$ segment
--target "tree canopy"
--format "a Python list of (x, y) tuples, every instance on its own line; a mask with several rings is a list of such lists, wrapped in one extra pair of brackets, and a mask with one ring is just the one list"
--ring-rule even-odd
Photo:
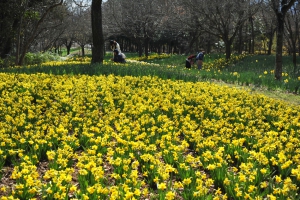
[[(22, 65), (24, 57), (27, 52), (46, 51), (53, 49), (58, 52), (62, 45), (66, 47), (69, 54), (71, 46), (75, 44), (81, 46), (83, 56), (86, 45), (90, 45), (92, 49), (92, 63), (102, 63), (104, 53), (108, 48), (110, 38), (118, 41), (123, 51), (135, 51), (142, 55), (148, 56), (149, 52), (189, 54), (198, 52), (201, 48), (209, 52), (224, 52), (228, 60), (232, 53), (276, 53), (275, 72), (276, 79), (281, 80), (282, 64), (282, 51), (295, 54), (300, 49), (299, 34), (299, 20), (296, 20), (299, 12), (297, 0), (270, 0), (266, 1), (260, 0), (226, 0), (222, 1), (212, 0), (142, 0), (138, 1), (130, 0), (94, 0), (90, 1), (64, 0), (29, 0), (25, 1), (19, 0), (14, 1), (2, 0), (0, 4), (0, 56), (2, 60), (10, 56), (15, 56), (15, 64)], [(295, 72), (297, 72), (297, 66), (295, 62)]]

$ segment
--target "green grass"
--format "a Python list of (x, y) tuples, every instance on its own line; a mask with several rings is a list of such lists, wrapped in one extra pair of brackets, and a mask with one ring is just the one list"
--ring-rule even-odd
[[(274, 70), (275, 63), (275, 59), (274, 55), (251, 55), (241, 58), (237, 58), (229, 63), (224, 60), (225, 56), (222, 54), (209, 54), (205, 55), (204, 61), (207, 65), (214, 66), (214, 68), (210, 70), (197, 70), (196, 64), (190, 69), (185, 69), (185, 63), (186, 55), (172, 55), (168, 58), (152, 59), (148, 59), (143, 62), (132, 63), (128, 62), (126, 65), (116, 65), (109, 61), (108, 61), (111, 57), (111, 52), (107, 52), (104, 59), (109, 62), (104, 65), (99, 64), (95, 65), (85, 64), (69, 64), (58, 66), (43, 66), (39, 65), (34, 67), (25, 67), (1, 69), (0, 72), (15, 73), (41, 73), (64, 74), (82, 74), (95, 75), (106, 74), (104, 75), (113, 74), (123, 76), (157, 76), (164, 79), (180, 80), (196, 82), (197, 81), (209, 81), (218, 82), (223, 84), (234, 85), (238, 87), (247, 87), (254, 91), (254, 90), (267, 93), (273, 92), (292, 95), (296, 97), (295, 102), (300, 101), (299, 96), (299, 91), (300, 85), (299, 74), (293, 74), (292, 56), (283, 56), (283, 69), (284, 75), (281, 81), (275, 80), (272, 70)], [(137, 57), (136, 53), (125, 53), (128, 60)], [(153, 53), (150, 57), (154, 58)], [(146, 65), (142, 63), (150, 63)], [(279, 94), (274, 96), (281, 96)]]
[[(81, 47), (77, 47), (75, 48), (71, 48), (70, 50), (70, 54), (75, 54), (76, 55), (81, 54)], [(67, 56), (67, 49), (66, 48), (62, 48), (61, 53), (62, 56)], [(88, 54), (90, 52), (86, 50)]]
[[(174, 55), (169, 58), (163, 59), (155, 59), (146, 61), (150, 63), (153, 63), (167, 66), (168, 65), (180, 67), (184, 68), (185, 66), (185, 61), (188, 56), (184, 55)], [(217, 59), (224, 57), (224, 55), (222, 54), (210, 54), (205, 56), (205, 62), (212, 62)], [(196, 68), (195, 65), (194, 68)]]

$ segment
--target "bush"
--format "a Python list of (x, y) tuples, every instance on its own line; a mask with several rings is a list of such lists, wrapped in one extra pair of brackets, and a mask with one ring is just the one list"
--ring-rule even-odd
[(30, 52), (26, 54), (24, 60), (24, 65), (29, 65), (40, 64), (46, 62), (52, 61), (56, 61), (60, 60), (60, 58), (57, 54), (45, 53), (30, 53)]
[(15, 57), (11, 56), (6, 57), (8, 58), (2, 59), (0, 57), (0, 68), (7, 68), (13, 66), (14, 66), (15, 62)]

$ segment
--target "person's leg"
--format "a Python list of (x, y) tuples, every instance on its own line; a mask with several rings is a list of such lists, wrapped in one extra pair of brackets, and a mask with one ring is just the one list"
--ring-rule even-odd
[(198, 60), (197, 62), (198, 70), (201, 70), (202, 68), (202, 60)]

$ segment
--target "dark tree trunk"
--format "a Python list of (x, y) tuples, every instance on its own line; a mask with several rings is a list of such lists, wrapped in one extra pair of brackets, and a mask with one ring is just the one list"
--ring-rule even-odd
[(266, 54), (271, 55), (272, 51), (273, 37), (275, 32), (275, 28), (274, 30), (271, 30), (269, 34), (269, 38), (268, 49), (268, 53)]
[(277, 24), (277, 38), (276, 55), (275, 62), (276, 60), (275, 69), (275, 79), (277, 80), (281, 80), (282, 76), (282, 55), (283, 43), (284, 35), (283, 37), (284, 31), (284, 19), (287, 12), (295, 2), (297, 0), (290, 0), (288, 3), (287, 0), (282, 0), (281, 3), (281, 10), (276, 10)]
[(12, 48), (12, 40), (11, 38), (7, 38), (1, 45), (1, 53), (0, 57), (3, 59), (7, 57), (10, 53)]
[(92, 59), (91, 63), (103, 63), (104, 55), (104, 47), (103, 49), (104, 43), (104, 38), (102, 24), (102, 0), (92, 0), (91, 12), (92, 32), (93, 43), (92, 52)]
[(16, 7), (16, 3), (12, 2), (8, 0), (1, 0), (0, 5), (0, 33), (1, 37), (0, 38), (0, 58), (5, 59), (11, 52), (13, 48), (13, 42), (15, 35), (16, 37), (16, 32), (19, 26), (19, 17), (18, 12), (14, 13), (13, 11), (12, 13), (12, 8), (17, 9)]
[(85, 52), (84, 45), (81, 45), (82, 57), (86, 56), (85, 55)]
[(297, 64), (297, 59), (296, 50), (296, 46), (294, 46), (293, 55), (293, 65), (294, 69), (293, 67), (294, 71), (293, 70), (294, 74), (296, 74)]
[(277, 26), (277, 38), (276, 49), (276, 53), (275, 62), (276, 60), (275, 69), (275, 77), (278, 81), (279, 80), (282, 78), (282, 58), (283, 40), (284, 22), (284, 16), (282, 16), (282, 13), (278, 13), (277, 16), (278, 25)]
[[(195, 32), (192, 32), (191, 34), (190, 32), (191, 38), (189, 41), (189, 44), (187, 49), (186, 50), (185, 54), (187, 55), (195, 51), (194, 47), (193, 49), (194, 43), (196, 43), (200, 34)], [(196, 47), (196, 51), (197, 51), (199, 50), (197, 45)]]
[[(296, 61), (293, 61), (294, 65), (294, 70), (293, 72), (295, 76), (297, 72), (297, 51), (296, 53), (297, 49), (296, 45), (297, 41), (297, 38), (299, 38), (299, 19), (297, 16), (296, 21), (296, 26), (295, 39), (294, 43), (293, 43), (295, 55), (292, 56), (296, 56), (292, 59)], [(299, 53), (300, 55), (300, 52)]]
[(139, 39), (138, 44), (138, 50), (139, 56), (140, 58), (143, 54), (143, 50), (141, 41)]
[(144, 40), (145, 52), (145, 56), (148, 57), (149, 55), (149, 38), (145, 38)]
[(298, 56), (300, 56), (300, 36), (299, 33), (297, 39), (298, 37), (298, 52), (299, 52)]
[(18, 27), (19, 21), (20, 20), (14, 20), (13, 26), (12, 27), (11, 34), (6, 34), (4, 37), (0, 38), (0, 50), (1, 54), (0, 56), (1, 58), (5, 58), (11, 53), (12, 49), (13, 39), (14, 35), (13, 32), (16, 32)]
[(242, 29), (243, 31), (243, 26), (241, 26), (238, 31), (238, 53), (241, 54), (242, 54), (243, 48), (243, 33)]
[(240, 26), (236, 27), (235, 31), (234, 32), (231, 37), (229, 37), (229, 33), (226, 31), (222, 36), (222, 40), (224, 41), (225, 45), (226, 60), (229, 60), (231, 56), (231, 47), (233, 43), (233, 41), (235, 37), (238, 32), (239, 27), (243, 25), (242, 24), (241, 22)]
[(71, 54), (70, 53), (71, 48), (73, 43), (73, 41), (71, 40), (68, 42), (66, 39), (65, 45), (67, 49), (67, 55)]
[(162, 47), (160, 45), (159, 43), (157, 48), (159, 49), (157, 50), (160, 55), (162, 52)]
[(254, 41), (255, 37), (254, 30), (254, 22), (253, 17), (250, 17), (251, 29), (251, 44), (250, 49), (251, 47), (251, 53), (254, 54)]
[(224, 41), (225, 45), (226, 60), (229, 60), (231, 55), (231, 45), (230, 41)]
[(294, 70), (293, 72), (294, 74), (296, 73), (297, 65), (297, 58), (296, 54), (297, 46), (296, 48), (297, 38), (299, 38), (299, 22), (298, 18), (295, 14), (291, 14), (285, 22), (286, 28), (288, 30), (288, 34), (284, 36), (287, 38), (288, 38), (289, 52), (290, 53), (292, 53), (292, 57)]

